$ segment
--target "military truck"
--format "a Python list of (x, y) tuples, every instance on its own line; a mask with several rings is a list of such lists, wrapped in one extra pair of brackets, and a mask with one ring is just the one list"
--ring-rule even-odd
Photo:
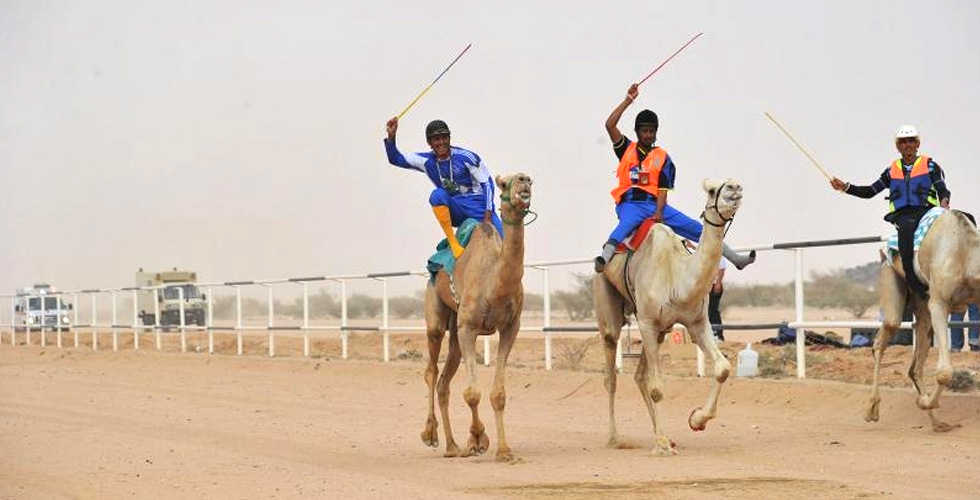
[(206, 325), (207, 308), (206, 296), (202, 294), (196, 284), (197, 279), (196, 272), (174, 269), (170, 271), (146, 272), (141, 267), (136, 274), (136, 286), (143, 288), (149, 287), (157, 289), (155, 305), (153, 290), (141, 290), (138, 294), (138, 303), (139, 315), (144, 325), (157, 325), (157, 311), (160, 315), (159, 326), (180, 326), (180, 298), (183, 297), (184, 325)]
[(71, 317), (72, 305), (64, 303), (50, 284), (39, 283), (29, 287), (18, 288), (14, 300), (14, 324), (15, 331), (23, 331), (27, 330), (36, 331), (43, 329), (67, 331), (71, 324)]

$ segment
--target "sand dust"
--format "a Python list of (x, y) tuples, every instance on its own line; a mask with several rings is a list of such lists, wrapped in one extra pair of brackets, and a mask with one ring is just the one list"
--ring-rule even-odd
[[(176, 334), (165, 335), (161, 352), (145, 337), (140, 351), (132, 351), (132, 335), (120, 335), (118, 352), (113, 352), (111, 335), (99, 334), (99, 352), (91, 349), (91, 335), (81, 336), (83, 348), (46, 346), (0, 346), (0, 498), (195, 498), (228, 499), (278, 498), (585, 499), (926, 499), (975, 499), (980, 488), (980, 395), (977, 391), (942, 396), (939, 416), (962, 427), (947, 433), (934, 433), (925, 414), (914, 406), (914, 391), (904, 379), (909, 349), (892, 346), (885, 361), (886, 381), (896, 388), (884, 389), (880, 423), (863, 422), (871, 360), (868, 350), (810, 350), (810, 379), (795, 380), (792, 363), (783, 379), (730, 379), (722, 392), (718, 418), (697, 434), (686, 428), (687, 413), (704, 402), (710, 381), (693, 377), (695, 365), (678, 350), (665, 355), (664, 424), (681, 454), (668, 458), (651, 455), (651, 424), (631, 378), (632, 362), (620, 377), (616, 412), (626, 449), (606, 448), (606, 397), (601, 380), (601, 347), (591, 335), (556, 339), (556, 371), (543, 371), (541, 335), (521, 335), (508, 372), (507, 431), (517, 461), (509, 464), (495, 463), (493, 417), (487, 398), (491, 368), (478, 369), (484, 395), (481, 411), (491, 439), (491, 454), (449, 460), (420, 442), (426, 403), (422, 378), (424, 343), (419, 334), (391, 336), (392, 363), (380, 363), (381, 341), (378, 333), (356, 333), (350, 338), (351, 359), (341, 360), (337, 332), (316, 334), (312, 358), (302, 358), (302, 338), (296, 334), (276, 339), (277, 357), (269, 359), (265, 335), (247, 335), (245, 357), (234, 357), (237, 339), (229, 333), (216, 336), (217, 354), (195, 353), (193, 348), (206, 344), (206, 334), (190, 335), (190, 353), (180, 354)], [(454, 381), (451, 408), (457, 441), (465, 442), (469, 413), (461, 398), (465, 369)], [(980, 355), (962, 352), (953, 356), (955, 368), (978, 370)], [(731, 357), (742, 345), (728, 342), (724, 348)]]

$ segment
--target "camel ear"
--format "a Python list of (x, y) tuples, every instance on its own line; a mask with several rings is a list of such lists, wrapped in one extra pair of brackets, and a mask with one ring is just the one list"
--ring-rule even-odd
[(506, 189), (507, 185), (507, 181), (499, 175), (495, 176), (495, 181), (498, 187), (503, 190)]
[(702, 183), (703, 188), (709, 195), (713, 196), (719, 187), (721, 183), (717, 181), (713, 181), (708, 179), (704, 179)]

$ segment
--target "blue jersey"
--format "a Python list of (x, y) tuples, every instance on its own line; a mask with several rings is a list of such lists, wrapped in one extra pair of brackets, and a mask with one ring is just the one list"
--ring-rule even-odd
[(485, 210), (494, 211), (494, 186), (489, 169), (477, 154), (464, 148), (450, 147), (450, 159), (438, 160), (433, 151), (403, 154), (398, 150), (394, 142), (385, 139), (384, 142), (389, 163), (397, 167), (419, 171), (425, 173), (435, 187), (445, 189), (453, 196), (479, 196), (485, 198)]

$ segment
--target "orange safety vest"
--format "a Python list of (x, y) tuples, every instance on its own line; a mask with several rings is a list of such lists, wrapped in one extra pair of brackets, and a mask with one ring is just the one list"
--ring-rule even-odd
[[(618, 185), (610, 192), (617, 205), (624, 193), (631, 188), (637, 188), (656, 196), (658, 195), (658, 185), (660, 172), (666, 162), (667, 152), (660, 147), (656, 147), (648, 153), (642, 162), (638, 161), (637, 143), (630, 143), (623, 155), (617, 169)], [(649, 180), (646, 184), (640, 184), (639, 179), (644, 176)], [(636, 180), (631, 175), (636, 168), (637, 176)]]
[(939, 206), (938, 196), (935, 191), (929, 173), (928, 165), (930, 158), (924, 155), (917, 158), (909, 174), (909, 179), (906, 183), (904, 170), (900, 159), (895, 160), (890, 167), (889, 174), (891, 180), (890, 185), (890, 212), (908, 206)]

